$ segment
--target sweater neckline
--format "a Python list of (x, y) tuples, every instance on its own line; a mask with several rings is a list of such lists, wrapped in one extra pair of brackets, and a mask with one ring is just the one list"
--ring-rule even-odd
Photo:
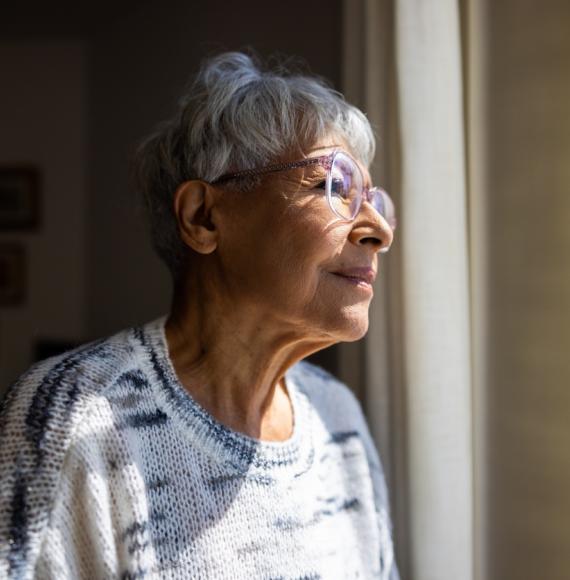
[(163, 315), (134, 331), (145, 352), (147, 360), (156, 379), (152, 381), (156, 397), (186, 436), (212, 459), (239, 473), (258, 474), (277, 479), (299, 476), (310, 467), (313, 457), (313, 440), (310, 404), (306, 396), (299, 388), (290, 371), (285, 374), (284, 381), (293, 409), (293, 432), (286, 441), (263, 441), (234, 430), (223, 424), (195, 400), (179, 381), (171, 359), (165, 334), (165, 325), (168, 315)]

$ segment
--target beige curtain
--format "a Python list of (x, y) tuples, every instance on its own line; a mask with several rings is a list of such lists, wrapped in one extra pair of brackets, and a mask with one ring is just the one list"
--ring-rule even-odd
[(460, 16), (456, 0), (429, 2), (422, 0), (371, 1), (346, 2), (345, 92), (368, 112), (380, 135), (378, 163), (373, 169), (375, 179), (387, 185), (396, 198), (401, 220), (394, 251), (384, 266), (382, 285), (372, 313), (371, 330), (364, 344), (365, 372), (354, 378), (349, 375), (355, 361), (355, 346), (345, 348), (341, 361), (345, 379), (359, 379), (366, 410), (388, 471), (396, 533), (397, 556), (403, 579), (471, 580), (474, 571), (472, 389), (468, 235)]
[(397, 83), (400, 109), (401, 163), (401, 207), (403, 224), (401, 229), (403, 349), (407, 396), (410, 537), (412, 544), (411, 569), (415, 580), (434, 578), (441, 580), (470, 579), (473, 574), (473, 458), (472, 449), (469, 278), (463, 96), (459, 10), (457, 0), (397, 0), (395, 14)]
[(484, 0), (487, 55), (483, 62), (485, 86), (481, 143), (486, 155), (483, 179), (488, 210), (486, 219), (488, 299), (485, 345), (488, 360), (485, 393), (486, 426), (485, 507), (486, 580), (569, 580), (570, 572), (570, 158), (570, 3), (566, 0), (502, 0), (498, 2)]
[(566, 0), (346, 0), (345, 5), (345, 90), (349, 98), (364, 108), (378, 128), (381, 149), (372, 175), (395, 195), (401, 219), (394, 250), (385, 262), (373, 310), (371, 329), (365, 342), (342, 349), (343, 376), (357, 385), (388, 472), (396, 534), (396, 552), (403, 580), (567, 580), (570, 576), (570, 232), (570, 3)]

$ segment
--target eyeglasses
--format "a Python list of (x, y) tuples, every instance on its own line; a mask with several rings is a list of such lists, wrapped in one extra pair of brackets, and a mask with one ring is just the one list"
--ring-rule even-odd
[(297, 161), (272, 165), (263, 168), (246, 170), (224, 174), (211, 184), (220, 184), (237, 178), (250, 177), (267, 174), (314, 165), (319, 165), (326, 169), (325, 192), (328, 203), (334, 215), (345, 221), (353, 221), (357, 216), (364, 200), (369, 202), (372, 206), (388, 223), (392, 230), (396, 229), (396, 220), (394, 203), (386, 191), (380, 188), (369, 188), (364, 186), (364, 177), (360, 168), (354, 159), (341, 150), (336, 150), (326, 156), (312, 157)]

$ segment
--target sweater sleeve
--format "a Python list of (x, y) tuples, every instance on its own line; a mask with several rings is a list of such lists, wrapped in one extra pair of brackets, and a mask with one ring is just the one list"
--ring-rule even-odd
[(385, 548), (381, 556), (381, 569), (386, 571), (387, 575), (385, 577), (389, 580), (399, 580), (399, 574), (394, 553), (392, 537), (392, 531), (393, 527), (390, 515), (389, 501), (389, 497), (382, 465), (380, 459), (363, 414), (362, 415), (362, 435), (368, 458), (374, 491), (376, 511), (380, 533), (381, 543)]
[(392, 536), (392, 524), (390, 515), (389, 496), (382, 464), (360, 403), (348, 388), (344, 387), (351, 402), (358, 426), (358, 430), (364, 445), (373, 487), (375, 508), (379, 531), (381, 550), (379, 557), (383, 580), (399, 580), (399, 573), (395, 559)]
[(48, 580), (77, 580), (97, 578), (118, 578), (118, 560), (112, 516), (111, 500), (103, 463), (96, 453), (87, 455), (81, 448), (73, 447), (66, 456), (62, 469), (57, 495), (43, 539), (35, 569), (35, 577)]
[(373, 490), (375, 508), (380, 540), (380, 551), (378, 555), (382, 580), (399, 580), (399, 574), (395, 559), (392, 536), (392, 525), (390, 516), (389, 497), (381, 461), (360, 403), (352, 391), (344, 384), (324, 370), (304, 361), (295, 368), (295, 378), (302, 384), (312, 385), (311, 398), (319, 399), (318, 406), (328, 416), (339, 417), (339, 409), (342, 409), (342, 418), (345, 422), (343, 429), (357, 429), (365, 449)]
[[(119, 362), (125, 357), (126, 346), (114, 346), (109, 342), (97, 341), (34, 365), (13, 385), (3, 402), (0, 412), (0, 546), (0, 577), (19, 580), (31, 578), (40, 565), (39, 556), (50, 551), (57, 555), (65, 547), (72, 554), (77, 544), (65, 530), (66, 526), (85, 529), (90, 547), (100, 548), (91, 541), (89, 529), (94, 517), (87, 509), (83, 514), (78, 506), (83, 502), (95, 501), (88, 489), (84, 489), (79, 459), (73, 450), (78, 426), (85, 424), (97, 392), (112, 383), (120, 368)], [(63, 565), (56, 556), (49, 562), (43, 560), (41, 565), (46, 577), (67, 578), (56, 566)]]

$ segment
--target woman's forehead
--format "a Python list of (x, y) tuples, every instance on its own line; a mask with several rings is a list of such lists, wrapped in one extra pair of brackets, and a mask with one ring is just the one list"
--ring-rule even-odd
[(318, 140), (310, 147), (303, 152), (308, 157), (315, 157), (329, 154), (336, 150), (342, 150), (349, 154), (356, 162), (362, 171), (366, 182), (370, 183), (370, 175), (367, 167), (354, 153), (346, 141), (341, 136), (334, 134), (330, 134)]
[(328, 154), (337, 149), (342, 149), (350, 152), (349, 146), (343, 138), (334, 134), (329, 134), (315, 141), (311, 146), (304, 150), (305, 155), (312, 157)]

